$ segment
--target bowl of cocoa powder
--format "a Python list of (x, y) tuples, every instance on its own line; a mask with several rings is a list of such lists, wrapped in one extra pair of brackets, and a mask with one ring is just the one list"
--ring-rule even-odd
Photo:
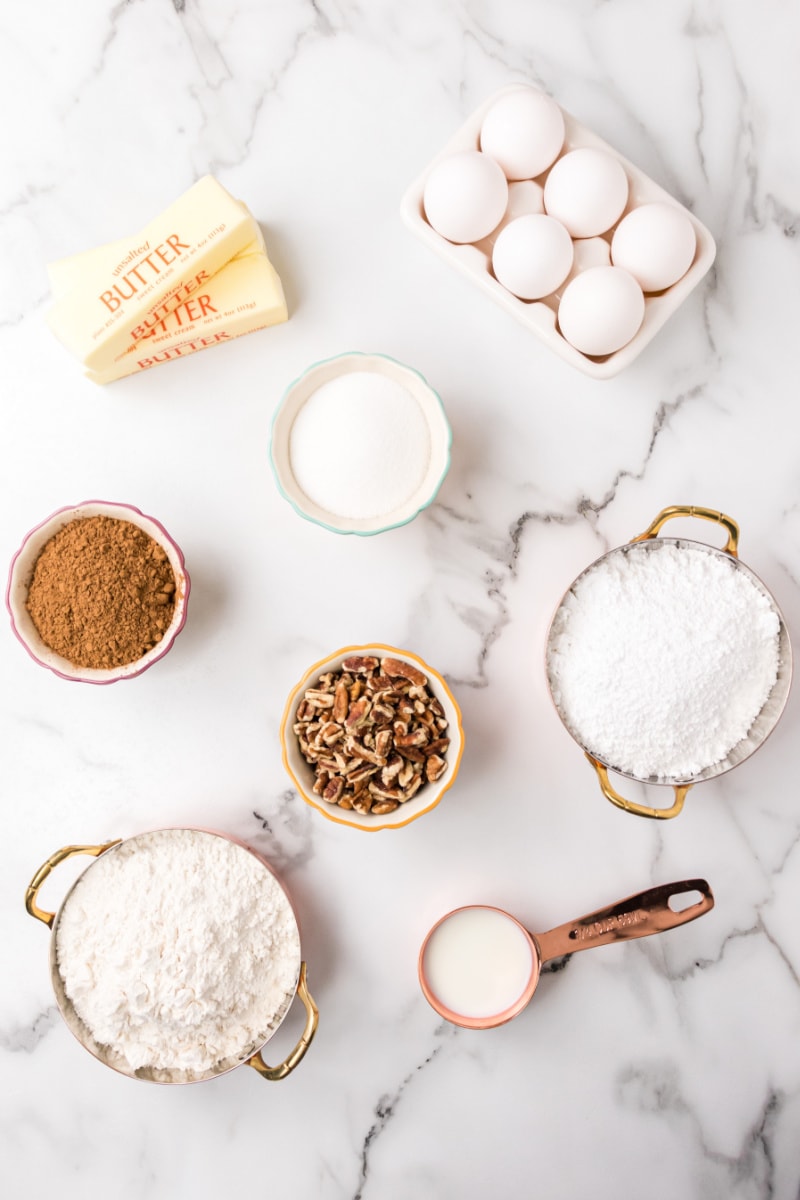
[(158, 521), (131, 505), (92, 500), (58, 510), (28, 533), (10, 566), (6, 602), (15, 635), (35, 661), (65, 679), (100, 684), (136, 677), (166, 655), (185, 622), (190, 583), (181, 550)]
[(400, 828), (433, 809), (455, 781), (461, 759), (464, 738), (459, 707), (443, 677), (415, 654), (382, 644), (346, 646), (308, 669), (288, 697), (280, 729), (284, 766), (304, 800), (331, 821), (367, 831)]

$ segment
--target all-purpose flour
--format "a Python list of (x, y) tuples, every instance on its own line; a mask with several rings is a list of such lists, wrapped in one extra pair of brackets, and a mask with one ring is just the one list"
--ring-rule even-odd
[(133, 838), (101, 857), (78, 882), (60, 917), (57, 933), (57, 962), (68, 998), (96, 1041), (124, 1056), (131, 1068), (181, 1069), (199, 1073), (232, 1059), (243, 1058), (264, 1041), (283, 1015), (293, 995), (300, 967), (300, 944), (296, 921), (284, 892), (270, 872), (249, 851), (222, 838), (195, 830), (165, 830)]
[(698, 546), (656, 542), (637, 545), (603, 559), (574, 585), (555, 617), (548, 648), (548, 672), (554, 699), (567, 726), (582, 745), (608, 765), (640, 778), (689, 778), (723, 759), (745, 737), (772, 689), (779, 667), (779, 620), (767, 597), (734, 564)]

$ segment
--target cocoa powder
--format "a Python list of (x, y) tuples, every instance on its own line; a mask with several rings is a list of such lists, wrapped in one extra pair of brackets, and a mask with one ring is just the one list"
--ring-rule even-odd
[(160, 642), (173, 617), (176, 595), (176, 578), (164, 549), (135, 523), (99, 515), (71, 521), (47, 542), (36, 561), (25, 605), (39, 634), (47, 646), (74, 665), (97, 669), (114, 668), (136, 661)]

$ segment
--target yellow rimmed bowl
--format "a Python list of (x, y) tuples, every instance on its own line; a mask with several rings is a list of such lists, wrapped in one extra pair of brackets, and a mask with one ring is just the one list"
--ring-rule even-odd
[[(603, 795), (618, 808), (635, 815), (658, 819), (669, 819), (681, 813), (688, 791), (697, 784), (718, 777), (751, 757), (764, 742), (778, 723), (787, 702), (792, 680), (792, 653), (790, 639), (783, 615), (772, 595), (757, 575), (738, 558), (739, 526), (732, 518), (716, 510), (698, 506), (671, 506), (662, 510), (644, 532), (590, 564), (573, 582), (561, 600), (551, 621), (546, 640), (546, 676), (551, 699), (564, 726), (579, 746), (596, 772)], [(551, 667), (551, 655), (557, 638), (566, 601), (579, 582), (600, 564), (614, 557), (631, 553), (656, 553), (666, 544), (704, 552), (725, 561), (730, 568), (743, 574), (766, 600), (778, 623), (778, 665), (777, 676), (766, 700), (746, 734), (724, 757), (694, 774), (675, 776), (641, 776), (622, 769), (596, 747), (591, 748), (584, 744), (559, 701), (558, 687), (553, 678)], [(659, 538), (662, 527), (674, 518), (697, 518), (721, 525), (727, 536), (725, 544), (721, 550), (707, 543), (680, 538)], [(672, 805), (657, 808), (628, 799), (614, 788), (609, 777), (610, 772), (639, 784), (651, 784), (673, 789)], [(727, 652), (727, 646), (719, 647), (720, 656)], [(609, 704), (613, 706), (613, 696), (609, 696)]]
[[(185, 624), (191, 583), (181, 549), (161, 523), (132, 505), (98, 500), (87, 500), (79, 504), (58, 509), (27, 534), (11, 563), (6, 593), (6, 604), (14, 634), (33, 660), (63, 679), (94, 684), (107, 684), (138, 676), (165, 656)], [(172, 619), (161, 640), (153, 649), (134, 661), (112, 668), (92, 668), (76, 665), (49, 647), (40, 636), (26, 607), (28, 593), (37, 559), (48, 542), (63, 528), (74, 521), (97, 516), (102, 516), (128, 522), (140, 528), (163, 549), (172, 568), (176, 583), (175, 604)]]
[[(36, 871), (26, 891), (25, 906), (29, 914), (46, 925), (52, 932), (50, 947), (50, 972), (55, 998), (65, 1024), (80, 1044), (104, 1065), (127, 1077), (162, 1084), (182, 1084), (202, 1082), (217, 1077), (242, 1065), (252, 1066), (264, 1079), (279, 1081), (292, 1072), (306, 1054), (317, 1029), (318, 1009), (308, 990), (306, 962), (302, 959), (296, 915), (287, 890), (265, 858), (246, 843), (231, 835), (200, 827), (158, 829), (97, 845), (69, 845), (57, 851)], [(56, 912), (45, 911), (38, 904), (39, 891), (54, 869), (60, 864), (76, 856), (87, 855), (94, 859), (116, 854), (124, 847), (134, 851), (148, 839), (188, 832), (226, 841), (252, 856), (273, 878), (282, 892), (298, 931), (298, 945), (294, 987), (283, 999), (279, 1007), (264, 1017), (269, 1031), (259, 1045), (247, 1047), (240, 1056), (228, 1059), (204, 1071), (194, 1071), (177, 1067), (168, 1069), (147, 1067), (133, 1068), (119, 1051), (97, 1042), (91, 1031), (80, 1018), (67, 994), (57, 957), (57, 935), (60, 922), (77, 886), (95, 864), (91, 863), (70, 887)], [(300, 999), (306, 1013), (305, 1027), (297, 1043), (284, 1060), (273, 1067), (265, 1062), (262, 1052), (287, 1015), (295, 996)]]
[[(280, 728), (283, 763), (298, 792), (308, 804), (328, 819), (340, 824), (371, 832), (380, 830), (401, 828), (432, 810), (455, 781), (463, 752), (464, 740), (460, 709), (450, 689), (442, 676), (415, 654), (389, 645), (374, 643), (366, 645), (354, 645), (343, 647), (310, 667), (289, 694), (282, 717)], [(306, 689), (313, 686), (321, 675), (341, 669), (344, 660), (352, 656), (370, 656), (395, 658), (421, 671), (427, 678), (429, 689), (442, 706), (448, 725), (446, 734), (451, 741), (446, 756), (447, 768), (438, 780), (424, 784), (414, 796), (390, 813), (381, 815), (363, 814), (327, 803), (313, 792), (314, 770), (303, 756), (293, 727), (298, 706)]]

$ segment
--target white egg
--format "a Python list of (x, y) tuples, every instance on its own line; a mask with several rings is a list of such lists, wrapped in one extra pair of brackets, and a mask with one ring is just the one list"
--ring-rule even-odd
[(479, 151), (470, 150), (457, 153), (442, 160), (431, 170), (424, 187), (423, 205), (428, 222), (438, 233), (449, 241), (461, 244), (479, 241), (494, 230), (503, 217), (508, 199), (508, 184), (503, 171), (495, 161)]
[(634, 209), (622, 219), (613, 236), (611, 246), (612, 263), (630, 272), (646, 293), (657, 292), (669, 287), (680, 279), (690, 267), (696, 252), (696, 237), (693, 225), (687, 214), (677, 207), (667, 203), (649, 203)]
[(498, 162), (509, 180), (531, 179), (541, 174), (554, 162), (563, 145), (565, 134), (564, 117), (559, 107), (547, 94), (531, 88), (521, 88), (499, 97), (486, 113), (481, 126), (480, 143), (482, 151)]
[(618, 219), (624, 210), (628, 196), (628, 180), (624, 169), (619, 161), (606, 152), (589, 147), (572, 150), (556, 162), (546, 180), (544, 188), (544, 203), (546, 212), (560, 221), (573, 238), (593, 237), (607, 231)]
[(493, 252), (492, 264), (495, 276), (502, 285), (519, 298), (525, 300), (537, 300), (554, 292), (566, 278), (572, 268), (573, 258), (573, 243), (565, 228), (553, 218), (545, 215), (530, 214), (522, 216), (510, 222), (497, 237)]
[(642, 323), (645, 311), (644, 297), (638, 282), (626, 271), (616, 266), (596, 266), (588, 269), (573, 279), (564, 290), (558, 310), (558, 322), (561, 333), (570, 344), (586, 355), (601, 356), (613, 353), (625, 346), (636, 334)]

